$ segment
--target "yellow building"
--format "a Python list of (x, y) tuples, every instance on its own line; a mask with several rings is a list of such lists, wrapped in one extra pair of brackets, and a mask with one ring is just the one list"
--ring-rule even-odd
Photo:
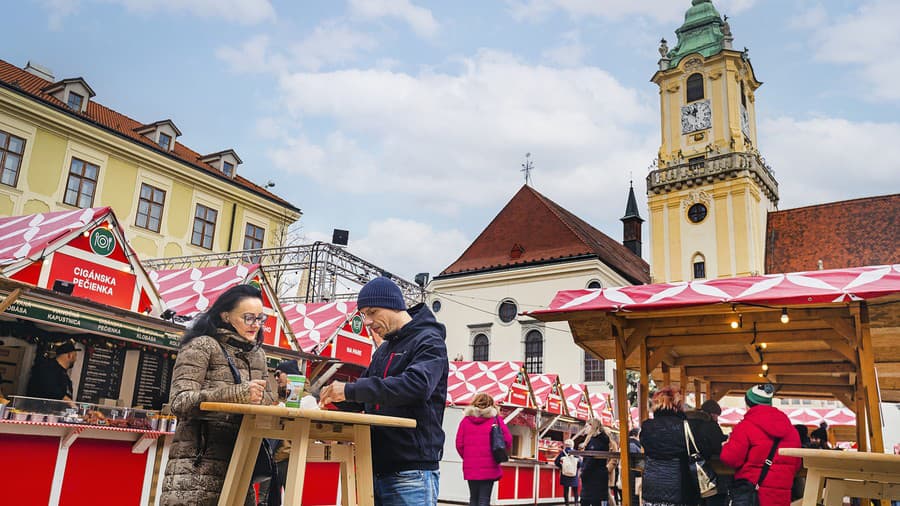
[(651, 80), (659, 86), (661, 119), (661, 141), (656, 168), (646, 177), (651, 241), (652, 282), (685, 281), (696, 279), (759, 274), (764, 273), (766, 216), (778, 203), (778, 184), (757, 150), (755, 93), (762, 83), (756, 78), (746, 50), (732, 50), (732, 36), (727, 20), (721, 17), (710, 0), (694, 0), (685, 15), (684, 24), (677, 30), (678, 44), (670, 50), (665, 40), (661, 40), (659, 68)]
[(48, 70), (30, 63), (23, 69), (0, 60), (0, 216), (19, 215), (87, 207), (112, 206), (138, 254), (145, 259), (276, 246), (283, 243), (287, 227), (300, 218), (299, 208), (237, 174), (241, 159), (231, 148), (202, 155), (176, 141), (181, 132), (170, 119), (144, 124), (93, 101), (95, 93), (83, 78), (56, 80)]

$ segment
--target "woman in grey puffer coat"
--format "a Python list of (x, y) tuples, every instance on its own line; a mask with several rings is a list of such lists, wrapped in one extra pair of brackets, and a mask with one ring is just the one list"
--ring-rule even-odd
[[(170, 397), (171, 409), (180, 422), (176, 429), (164, 478), (161, 504), (168, 506), (181, 505), (217, 505), (241, 421), (240, 415), (200, 411), (199, 404), (206, 401), (256, 404), (271, 403), (271, 396), (265, 391), (267, 373), (264, 353), (260, 347), (264, 316), (260, 290), (249, 285), (238, 285), (224, 292), (208, 311), (197, 316), (192, 327), (186, 331), (174, 368)], [(226, 352), (241, 379), (237, 385)], [(248, 490), (246, 505), (255, 505), (252, 490)]]

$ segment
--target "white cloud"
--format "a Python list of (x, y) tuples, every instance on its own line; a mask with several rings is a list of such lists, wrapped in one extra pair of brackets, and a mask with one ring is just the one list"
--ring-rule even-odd
[(288, 61), (281, 55), (270, 50), (270, 38), (266, 35), (257, 35), (247, 40), (237, 47), (221, 47), (215, 50), (216, 57), (227, 64), (232, 71), (239, 73), (249, 73), (278, 72), (286, 70)]
[(408, 0), (350, 0), (349, 4), (350, 10), (353, 15), (368, 19), (375, 19), (383, 17), (394, 17), (406, 22), (419, 36), (429, 38), (437, 34), (440, 28), (438, 23), (434, 18), (430, 10), (414, 5)]
[(543, 51), (542, 55), (545, 60), (563, 67), (572, 67), (580, 65), (583, 61), (588, 52), (587, 48), (581, 41), (580, 32), (576, 30), (563, 34), (561, 44), (555, 47)]
[[(643, 0), (639, 1), (605, 0), (507, 0), (507, 4), (514, 18), (521, 20), (539, 21), (558, 10), (562, 11), (576, 18), (587, 16), (616, 20), (631, 16), (647, 17), (661, 23), (670, 23), (682, 20), (685, 12), (691, 6), (686, 3), (669, 0)], [(720, 13), (736, 14), (753, 7), (757, 0), (717, 0), (714, 4)]]
[(860, 76), (870, 85), (873, 92), (871, 99), (900, 100), (900, 88), (895, 84), (900, 77), (900, 54), (897, 50), (900, 45), (900, 33), (897, 29), (896, 22), (900, 17), (900, 3), (893, 0), (871, 0), (860, 6), (856, 12), (836, 19), (831, 24), (821, 25), (813, 32), (811, 41), (816, 60), (827, 62), (856, 65), (861, 68)]
[(269, 0), (41, 0), (42, 5), (50, 14), (50, 27), (56, 29), (61, 27), (63, 19), (78, 10), (81, 4), (93, 3), (116, 4), (121, 6), (132, 12), (149, 13), (162, 12), (172, 14), (179, 14), (184, 13), (198, 17), (223, 19), (240, 24), (256, 24), (266, 21), (274, 20), (276, 16), (275, 10)]
[(782, 200), (779, 207), (783, 209), (821, 203), (898, 192), (898, 184), (896, 160), (900, 160), (900, 123), (852, 122), (845, 119), (824, 117), (802, 120), (786, 117), (763, 121), (760, 127), (762, 152), (774, 167)]
[(359, 239), (351, 239), (349, 247), (352, 253), (366, 259), (383, 268), (408, 280), (412, 280), (417, 272), (428, 272), (434, 276), (453, 262), (469, 244), (471, 240), (458, 230), (435, 230), (431, 225), (407, 219), (389, 218), (369, 223), (365, 237)]
[[(534, 152), (536, 185), (560, 190), (553, 198), (607, 195), (616, 200), (608, 214), (618, 216), (624, 209), (624, 185), (629, 171), (641, 172), (656, 149), (655, 102), (624, 86), (606, 72), (589, 66), (566, 69), (528, 65), (504, 53), (485, 51), (461, 61), (462, 70), (456, 74), (424, 71), (417, 75), (381, 70), (347, 70), (321, 73), (298, 72), (284, 76), (280, 83), (284, 108), (307, 126), (322, 118), (333, 128), (318, 141), (304, 132), (269, 153), (276, 167), (304, 175), (337, 189), (348, 177), (360, 183), (355, 189), (375, 193), (389, 191), (429, 210), (453, 216), (463, 209), (496, 201), (496, 195), (510, 194), (522, 183), (519, 166), (526, 151)], [(578, 171), (589, 177), (574, 182)], [(575, 184), (561, 186), (558, 181), (569, 181)], [(583, 206), (599, 213), (595, 205)]]

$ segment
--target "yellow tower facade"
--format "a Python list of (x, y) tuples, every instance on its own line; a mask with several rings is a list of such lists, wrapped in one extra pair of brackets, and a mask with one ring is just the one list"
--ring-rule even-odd
[(732, 50), (732, 35), (726, 18), (721, 17), (710, 0), (693, 0), (678, 31), (678, 44), (670, 50), (665, 39), (661, 41), (659, 67), (651, 80), (660, 87), (661, 142), (656, 165), (647, 178), (647, 189), (651, 242), (652, 282), (663, 282), (758, 274), (764, 272), (764, 257), (766, 214), (777, 207), (778, 187), (774, 175), (759, 154), (756, 127), (755, 93), (762, 83), (756, 79), (747, 51)]

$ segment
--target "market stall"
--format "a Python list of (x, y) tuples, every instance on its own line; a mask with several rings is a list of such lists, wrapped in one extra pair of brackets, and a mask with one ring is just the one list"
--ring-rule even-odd
[(477, 361), (469, 362), (455, 361), (450, 363), (447, 400), (448, 406), (444, 416), (444, 430), (447, 436), (443, 458), (441, 462), (441, 478), (440, 501), (452, 503), (466, 503), (468, 499), (468, 488), (462, 473), (462, 462), (455, 448), (455, 436), (465, 408), (477, 392), (487, 392), (500, 407), (500, 415), (508, 425), (513, 439), (510, 461), (501, 465), (504, 474), (494, 489), (493, 504), (506, 505), (556, 503), (562, 496), (557, 467), (539, 460), (538, 439), (540, 408), (528, 376), (522, 368), (522, 362), (504, 361)]
[[(11, 398), (0, 417), (0, 446), (6, 454), (18, 457), (0, 459), (0, 473), (11, 486), (4, 488), (4, 500), (12, 504), (78, 504), (93, 490), (103, 490), (104, 499), (121, 504), (149, 503), (156, 467), (166, 464), (167, 436), (174, 428), (174, 419), (162, 416), (158, 411), (168, 393), (169, 375), (181, 329), (158, 317), (165, 308), (110, 208), (93, 208), (0, 219), (0, 389)], [(25, 397), (33, 364), (54, 361), (61, 342), (78, 350), (70, 372), (73, 389), (72, 402)]]
[(369, 366), (374, 348), (374, 343), (368, 332), (368, 328), (363, 325), (363, 318), (357, 309), (356, 303), (351, 301), (334, 301), (336, 302), (284, 304), (283, 309), (290, 327), (296, 337), (296, 342), (301, 350), (318, 355), (336, 359), (348, 364), (353, 364), (363, 367)]
[(539, 407), (538, 440), (538, 461), (553, 463), (556, 457), (563, 448), (564, 440), (574, 437), (584, 426), (584, 420), (579, 419), (570, 412), (568, 404), (563, 394), (563, 386), (559, 380), (559, 376), (555, 374), (530, 374), (529, 378)]

